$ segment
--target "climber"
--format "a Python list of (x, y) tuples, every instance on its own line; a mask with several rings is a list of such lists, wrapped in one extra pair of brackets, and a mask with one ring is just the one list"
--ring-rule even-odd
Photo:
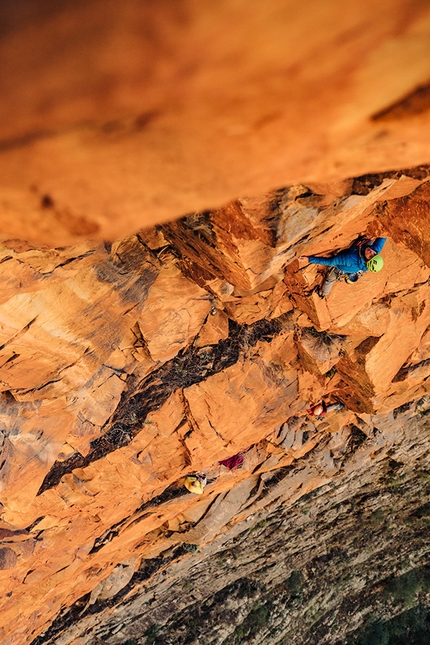
[(184, 482), (184, 486), (191, 492), (195, 494), (202, 494), (207, 483), (207, 479), (205, 474), (198, 474), (194, 475), (186, 476)]
[(384, 264), (383, 259), (380, 254), (387, 238), (378, 238), (372, 243), (371, 239), (363, 238), (353, 243), (348, 249), (341, 251), (337, 254), (331, 257), (321, 257), (313, 255), (309, 256), (300, 256), (298, 261), (305, 260), (312, 264), (318, 264), (330, 267), (319, 290), (319, 294), (321, 298), (328, 296), (336, 280), (344, 279), (349, 283), (354, 283), (368, 270), (372, 272), (377, 272), (381, 270)]
[(306, 410), (307, 414), (314, 417), (319, 420), (326, 416), (327, 413), (333, 411), (339, 411), (343, 409), (344, 405), (340, 402), (336, 402), (328, 405), (322, 400), (321, 402), (312, 406)]
[(244, 457), (242, 452), (237, 453), (237, 454), (225, 459), (218, 462), (218, 465), (226, 467), (229, 471), (233, 471), (239, 468), (243, 465), (244, 461)]

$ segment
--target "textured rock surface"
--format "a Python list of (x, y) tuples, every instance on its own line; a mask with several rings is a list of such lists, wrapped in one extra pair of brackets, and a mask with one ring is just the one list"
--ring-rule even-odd
[[(423, 537), (428, 476), (428, 422), (430, 379), (428, 230), (411, 226), (405, 238), (395, 235), (417, 203), (423, 208), (429, 174), (425, 169), (364, 177), (335, 186), (292, 186), (258, 198), (242, 198), (225, 208), (198, 214), (129, 237), (111, 246), (87, 243), (60, 249), (38, 249), (20, 242), (6, 242), (1, 248), (5, 287), (1, 307), (1, 466), (0, 575), (2, 582), (0, 632), (3, 645), (46, 644), (149, 643), (162, 628), (161, 643), (237, 643), (252, 635), (261, 643), (278, 643), (297, 634), (295, 643), (336, 643), (365, 624), (378, 586), (415, 571), (420, 580), (406, 604), (376, 602), (381, 620), (429, 600), (424, 573), (428, 544)], [(383, 251), (385, 266), (381, 274), (364, 276), (356, 285), (336, 284), (326, 302), (313, 293), (322, 276), (317, 266), (300, 267), (296, 257), (304, 253), (326, 253), (346, 246), (362, 231), (370, 235), (393, 231)], [(343, 401), (345, 408), (317, 421), (305, 409), (322, 398)], [(386, 557), (383, 568), (375, 568), (375, 555), (360, 524), (363, 517), (380, 530), (376, 550)], [(209, 481), (202, 497), (191, 494), (182, 486), (185, 475), (204, 471)], [(189, 613), (208, 617), (207, 624), (184, 632)], [(335, 563), (322, 592), (315, 587), (331, 557)], [(243, 464), (232, 471), (219, 462), (240, 453)], [(344, 619), (352, 602), (362, 607), (349, 622)], [(261, 605), (261, 625), (252, 623)], [(294, 586), (282, 595), (278, 585)], [(282, 621), (285, 606), (290, 619)]]
[[(430, 382), (430, 243), (429, 239), (430, 9), (424, 0), (311, 1), (305, 9), (294, 0), (179, 2), (16, 0), (0, 7), (0, 383), (0, 640), (3, 645), (150, 645), (231, 645), (245, 642), (343, 645), (364, 631), (364, 643), (370, 645), (369, 630), (409, 611), (428, 613), (428, 421)], [(355, 286), (337, 283), (326, 302), (317, 297), (322, 270), (296, 261), (301, 254), (326, 254), (347, 246), (361, 233), (387, 236), (382, 273), (363, 276)], [(320, 399), (343, 402), (344, 408), (318, 421), (305, 410)], [(193, 495), (183, 486), (186, 475), (204, 471), (209, 481), (202, 496)]]
[[(425, 0), (362, 0), (353, 7), (342, 0), (310, 0), (305, 11), (297, 0), (214, 0), (209, 3), (187, 0), (148, 2), (101, 0), (58, 2), (54, 0), (18, 0), (1, 4), (0, 76), (2, 91), (0, 114), (0, 217), (2, 238), (32, 239), (57, 245), (89, 238), (113, 240), (147, 226), (193, 212), (222, 205), (241, 195), (258, 195), (277, 187), (304, 182), (330, 182), (333, 196), (338, 189), (338, 181), (358, 175), (427, 163), (430, 116), (430, 10)], [(241, 250), (243, 259), (252, 251), (251, 241)]]
[[(219, 644), (259, 643), (348, 644), (363, 623), (373, 625), (377, 616), (381, 623), (412, 609), (418, 600), (428, 612), (429, 597), (428, 488), (429, 418), (415, 418), (412, 410), (396, 417), (403, 429), (391, 434), (394, 419), (385, 415), (368, 418), (360, 427), (370, 435), (360, 435), (358, 428), (352, 440), (345, 441), (348, 432), (334, 433), (326, 444), (291, 468), (282, 468), (256, 477), (257, 493), (249, 497), (249, 487), (235, 485), (236, 502), (247, 508), (248, 517), (236, 523), (210, 543), (194, 551), (192, 541), (149, 562), (136, 573), (134, 593), (129, 587), (117, 609), (99, 603), (97, 618), (79, 603), (59, 618), (55, 627), (66, 632), (67, 638), (57, 639), (54, 628), (45, 635), (44, 643), (106, 642), (112, 645), (122, 645), (128, 638), (132, 643)], [(311, 479), (316, 483), (321, 475), (318, 488), (306, 494), (306, 485)], [(379, 453), (374, 452), (375, 434), (378, 435)], [(300, 500), (294, 501), (295, 492), (301, 489)], [(383, 456), (389, 445), (390, 459)], [(78, 624), (74, 623), (82, 610)]]

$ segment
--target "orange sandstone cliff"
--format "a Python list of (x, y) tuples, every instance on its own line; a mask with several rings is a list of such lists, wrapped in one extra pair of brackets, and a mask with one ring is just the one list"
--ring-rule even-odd
[[(312, 3), (306, 13), (292, 0), (269, 3), (218, 1), (208, 7), (196, 2), (35, 3), (32, 9), (4, 7), (0, 50), (5, 91), (1, 107), (0, 172), (0, 477), (0, 638), (2, 645), (197, 644), (274, 643), (339, 644), (369, 625), (428, 607), (428, 455), (430, 383), (429, 89), (429, 9), (424, 2), (362, 2), (356, 8), (339, 1)], [(364, 275), (356, 285), (337, 283), (325, 301), (314, 290), (323, 277), (320, 268), (298, 264), (300, 254), (326, 254), (350, 245), (359, 234), (386, 236), (383, 272)], [(319, 400), (343, 402), (344, 408), (317, 420), (305, 410)], [(198, 473), (208, 478), (203, 495), (193, 495), (184, 486), (185, 477)]]
[[(79, 600), (84, 619), (57, 642), (91, 642), (102, 618), (92, 610), (127, 588), (133, 597), (141, 586), (135, 582), (146, 563), (186, 544), (202, 548), (272, 504), (290, 507), (306, 493), (339, 481), (360, 468), (387, 460), (404, 431), (398, 411), (418, 405), (416, 415), (427, 409), (429, 387), (430, 269), (426, 263), (426, 232), (411, 228), (403, 243), (394, 241), (403, 220), (394, 213), (413, 213), (429, 194), (427, 169), (384, 176), (370, 176), (349, 182), (343, 196), (335, 196), (298, 185), (259, 198), (243, 198), (219, 210), (193, 215), (154, 229), (147, 229), (111, 245), (82, 243), (77, 247), (39, 250), (30, 244), (6, 242), (2, 249), (3, 301), (1, 306), (2, 344), (2, 578), (5, 591), (1, 615), (2, 641), (9, 644), (30, 642), (63, 610)], [(330, 251), (347, 245), (362, 231), (391, 233), (384, 249), (385, 269), (376, 275), (366, 274), (355, 286), (338, 282), (327, 300), (320, 300), (313, 288), (321, 278), (314, 264), (300, 269), (296, 258), (305, 251)], [(321, 399), (344, 402), (345, 408), (319, 421), (306, 414), (307, 407)], [(185, 475), (204, 472), (209, 482), (201, 498), (183, 488)], [(240, 453), (241, 466), (231, 471), (219, 462)], [(282, 484), (263, 494), (265, 480), (281, 473)]]

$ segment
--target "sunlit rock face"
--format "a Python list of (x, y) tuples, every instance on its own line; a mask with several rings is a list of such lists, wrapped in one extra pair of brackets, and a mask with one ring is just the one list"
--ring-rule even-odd
[[(309, 2), (305, 9), (294, 0), (179, 2), (17, 0), (0, 7), (0, 448), (0, 642), (4, 645), (143, 645), (147, 643), (232, 645), (240, 642), (338, 645), (371, 637), (373, 626), (424, 615), (428, 602), (428, 411), (430, 407), (430, 235), (429, 231), (430, 9), (423, 0), (363, 0), (353, 7), (338, 0)], [(387, 237), (381, 273), (367, 273), (354, 285), (338, 282), (325, 301), (316, 294), (324, 271), (298, 262), (299, 255), (333, 253), (352, 244), (358, 235)], [(319, 420), (306, 411), (321, 400), (344, 405)], [(188, 475), (206, 475), (204, 492), (197, 496), (184, 487)]]
[(1, 5), (0, 79), (3, 94), (0, 109), (0, 232), (4, 239), (16, 238), (60, 245), (86, 239), (114, 240), (151, 224), (223, 205), (241, 195), (259, 196), (269, 190), (301, 182), (337, 181), (368, 173), (416, 166), (427, 162), (430, 118), (430, 9), (426, 0), (361, 0), (352, 8), (340, 0), (313, 0), (304, 6), (295, 0), (251, 0), (177, 1), (93, 0), (60, 3), (55, 0), (18, 0)]
[[(423, 168), (361, 177), (335, 186), (297, 184), (259, 197), (242, 197), (227, 206), (140, 231), (112, 244), (85, 242), (75, 247), (45, 248), (14, 240), (2, 244), (1, 369), (2, 490), (0, 563), (3, 588), (0, 621), (2, 644), (41, 644), (150, 642), (160, 632), (160, 642), (229, 644), (251, 636), (261, 643), (278, 643), (284, 637), (298, 643), (341, 643), (378, 619), (384, 621), (426, 602), (428, 542), (423, 538), (427, 521), (430, 299), (427, 228), (409, 225), (403, 239), (399, 233), (408, 217), (417, 222), (424, 210), (430, 172)], [(359, 234), (389, 236), (382, 253), (386, 264), (379, 274), (366, 273), (355, 285), (337, 282), (326, 301), (314, 291), (323, 276), (318, 265), (299, 266), (298, 256), (313, 253), (328, 254), (351, 244)], [(343, 402), (344, 408), (317, 420), (306, 409), (321, 400)], [(183, 486), (185, 476), (205, 472), (208, 482), (202, 495), (194, 495)], [(405, 600), (401, 597), (402, 579), (413, 585)], [(221, 462), (238, 455), (232, 470)]]

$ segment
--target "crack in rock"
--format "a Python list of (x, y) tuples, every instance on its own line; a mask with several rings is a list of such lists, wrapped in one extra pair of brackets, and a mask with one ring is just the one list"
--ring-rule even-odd
[(203, 352), (200, 348), (192, 347), (179, 354), (152, 373), (140, 383), (134, 383), (135, 379), (132, 375), (127, 378), (128, 389), (123, 394), (116, 411), (103, 427), (106, 432), (91, 442), (89, 454), (85, 457), (78, 452), (63, 462), (55, 462), (46, 476), (39, 490), (38, 495), (58, 484), (63, 476), (78, 468), (83, 468), (121, 447), (128, 445), (140, 431), (149, 413), (159, 409), (175, 391), (186, 388), (203, 381), (235, 364), (248, 347), (253, 347), (260, 340), (270, 342), (274, 336), (278, 335), (283, 327), (280, 319), (275, 319), (268, 321), (262, 320), (250, 325), (242, 325), (230, 320), (229, 325), (230, 332), (228, 337), (217, 344), (205, 347)]

